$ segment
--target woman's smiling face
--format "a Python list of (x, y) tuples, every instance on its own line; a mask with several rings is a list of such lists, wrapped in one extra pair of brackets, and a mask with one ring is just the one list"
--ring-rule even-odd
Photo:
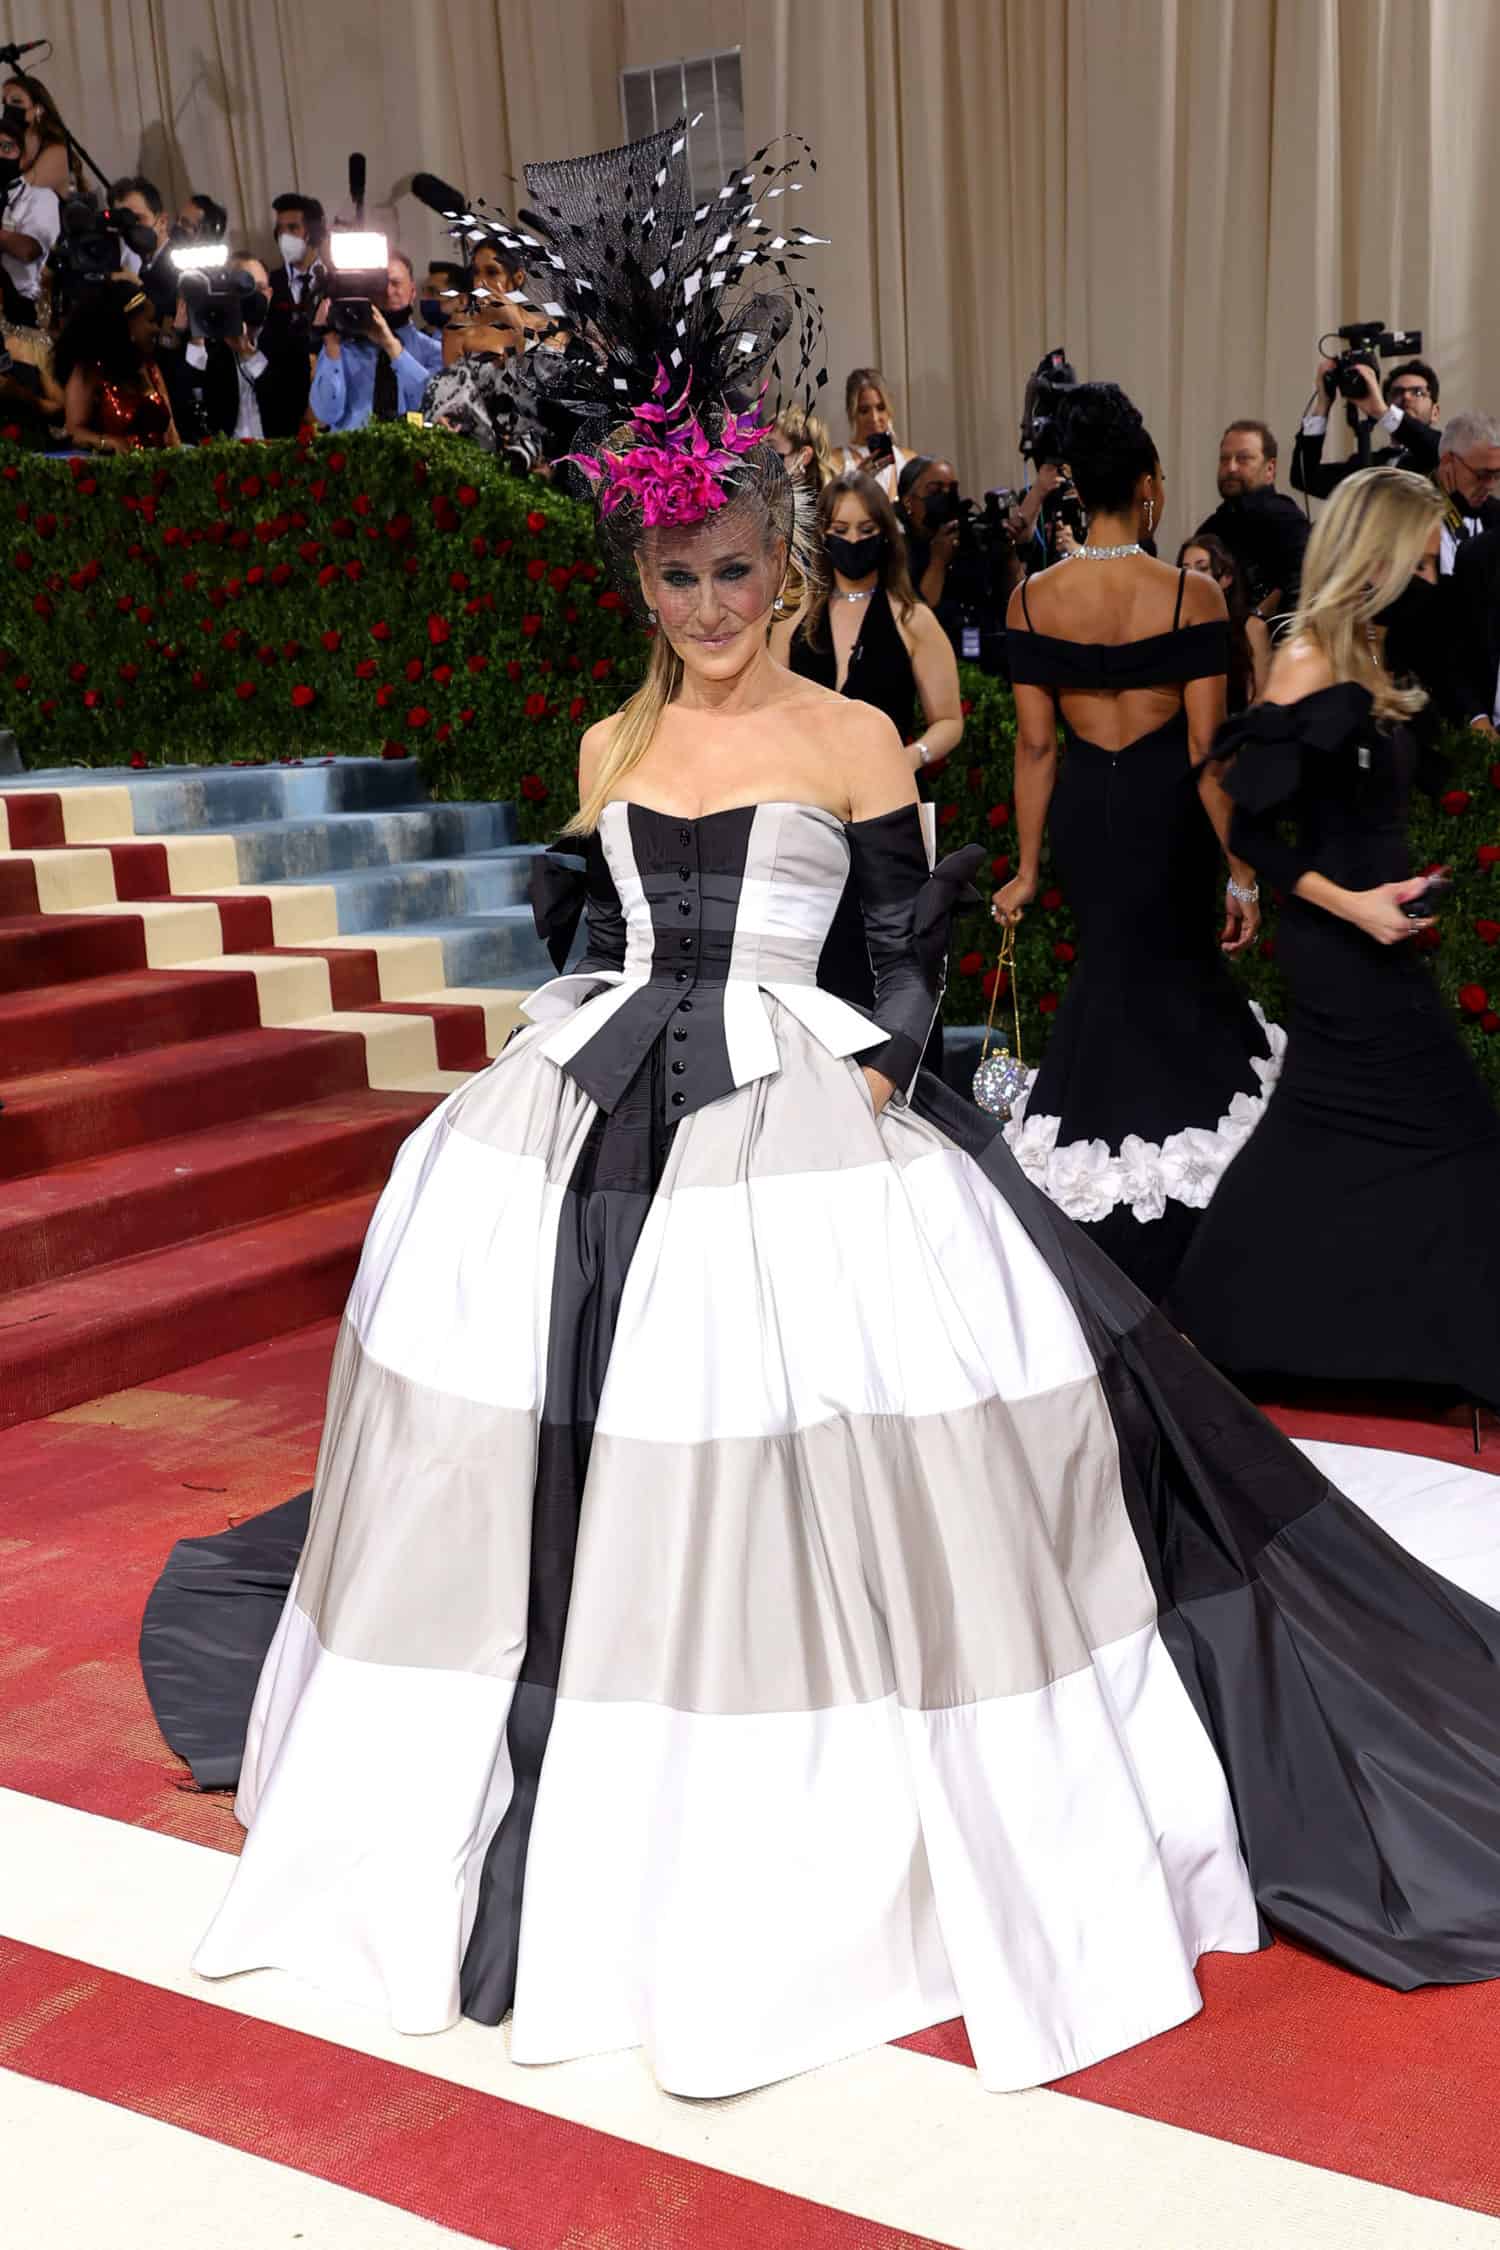
[(758, 510), (730, 504), (694, 526), (659, 528), (647, 534), (636, 563), (647, 602), (657, 613), (659, 625), (687, 670), (707, 679), (732, 678), (764, 644), (775, 598), (785, 577), (786, 545), (779, 537), (768, 540)]

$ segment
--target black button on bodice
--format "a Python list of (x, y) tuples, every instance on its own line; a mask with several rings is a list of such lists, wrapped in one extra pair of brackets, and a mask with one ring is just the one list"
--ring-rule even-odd
[[(675, 980), (678, 984), (690, 982), (690, 971), (680, 968), (675, 974)], [(689, 1003), (682, 1003), (685, 1007)]]
[[(692, 1012), (693, 1004), (692, 999), (685, 999), (679, 1003), (679, 1012), (684, 1014)], [(679, 979), (685, 976), (686, 972), (678, 972)]]
[(678, 868), (678, 881), (685, 883), (691, 879), (691, 867), (685, 863)]
[(691, 828), (681, 827), (678, 832), (678, 839), (681, 844), (685, 845), (691, 842), (692, 836)]
[(685, 1074), (686, 1066), (685, 1062), (680, 1059), (672, 1061), (671, 1070), (673, 1075), (680, 1076)]
[(681, 916), (689, 916), (693, 911), (693, 902), (689, 899), (681, 899), (678, 903), (678, 911)]
[(685, 1105), (686, 1097), (682, 1091), (674, 1091), (671, 1096), (671, 1101), (673, 1106), (681, 1106)]
[(686, 953), (691, 952), (694, 948), (694, 938), (689, 935), (685, 935), (679, 940), (680, 950)]
[(672, 1034), (674, 1041), (681, 1042), (685, 1041), (688, 1037), (688, 1033), (685, 1027), (678, 1026), (673, 1028)]

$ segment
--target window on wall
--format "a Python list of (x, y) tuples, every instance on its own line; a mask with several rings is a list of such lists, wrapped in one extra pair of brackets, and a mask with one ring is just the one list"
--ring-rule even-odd
[(692, 58), (683, 58), (621, 72), (621, 94), (625, 139), (634, 141), (673, 123), (680, 116), (694, 121), (688, 128), (688, 152), (693, 193), (699, 197), (716, 194), (727, 174), (745, 161), (740, 49), (735, 48)]

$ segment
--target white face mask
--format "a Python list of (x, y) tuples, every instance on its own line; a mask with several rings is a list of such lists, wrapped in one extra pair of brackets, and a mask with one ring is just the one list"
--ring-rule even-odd
[(299, 235), (288, 233), (284, 233), (277, 236), (277, 248), (284, 261), (290, 266), (297, 266), (307, 251), (308, 245), (304, 238)]

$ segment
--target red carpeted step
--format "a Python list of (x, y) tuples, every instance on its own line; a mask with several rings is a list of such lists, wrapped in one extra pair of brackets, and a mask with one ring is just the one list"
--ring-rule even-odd
[(375, 1197), (367, 1192), (241, 1227), (9, 1295), (0, 1307), (0, 1428), (45, 1415), (336, 1313), (346, 1300)]
[(253, 949), (278, 957), (299, 958), (315, 955), (327, 963), (330, 979), (331, 1005), (334, 1010), (361, 1009), (378, 1005), (381, 999), (379, 956), (375, 949), (349, 949), (312, 943), (304, 946), (284, 947), (269, 945)]
[(401, 1143), (434, 1105), (435, 1097), (368, 1093), (344, 1095), (93, 1158), (10, 1183), (0, 1213), (0, 1297), (73, 1274), (315, 1204), (382, 1188)]
[(264, 897), (238, 897), (231, 893), (219, 894), (181, 894), (180, 903), (206, 903), (215, 907), (219, 913), (224, 951), (233, 953), (274, 949), (275, 937), (272, 903)]
[(256, 980), (251, 972), (140, 971), (98, 976), (86, 982), (0, 994), (0, 1077), (8, 1079), (61, 1070), (89, 1062), (258, 1026), (260, 1020)]
[(42, 916), (30, 913), (13, 917), (0, 916), (0, 994), (23, 993), (66, 982), (77, 983), (121, 971), (146, 967), (145, 927), (139, 916), (70, 915)]
[(364, 1042), (356, 1032), (256, 1030), (197, 1040), (184, 1046), (92, 1064), (86, 1068), (0, 1082), (6, 1108), (0, 1116), (0, 1179), (14, 1179), (111, 1150), (131, 1147), (367, 1086)]
[(173, 894), (167, 846), (162, 841), (147, 841), (112, 842), (91, 847), (108, 851), (112, 863), (116, 896), (122, 900), (151, 900), (167, 898)]
[(39, 914), (40, 906), (34, 871), (30, 859), (0, 859), (0, 916), (25, 916)]
[(24, 790), (0, 793), (0, 802), (4, 806), (11, 849), (22, 850), (61, 847), (67, 842), (62, 799), (58, 792)]

